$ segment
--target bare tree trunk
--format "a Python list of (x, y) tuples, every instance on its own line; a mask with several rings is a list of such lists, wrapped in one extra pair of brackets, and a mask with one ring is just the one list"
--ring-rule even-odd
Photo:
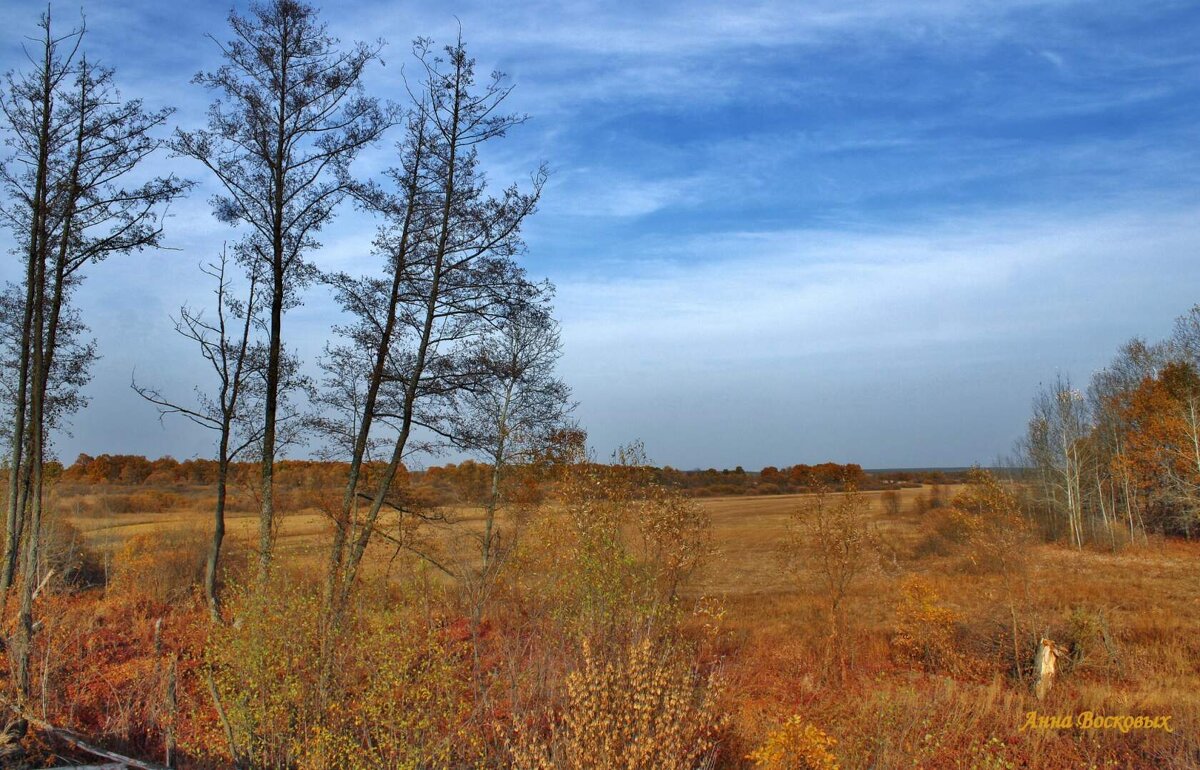
[(10, 460), (7, 516), (6, 520), (4, 561), (0, 578), (0, 612), (6, 603), (8, 592), (14, 581), (21, 537), (21, 523), (28, 487), (24, 452), (26, 440), (27, 387), (30, 363), (29, 345), (32, 322), (35, 260), (32, 252), (29, 257), (26, 298), (21, 337), (21, 349), (16, 400), (14, 411), (12, 447)]
[(493, 577), (494, 543), (495, 520), (500, 500), (500, 488), (505, 462), (507, 415), (512, 396), (513, 384), (511, 380), (507, 384), (498, 422), (499, 427), (497, 445), (493, 454), (489, 494), (485, 509), (485, 529), (481, 542), (481, 562), (476, 585), (473, 590), (471, 624), (473, 676), (478, 697), (481, 703), (487, 704), (487, 693), (483, 683), (481, 648), (482, 619), (490, 590), (489, 584)]
[(218, 464), (217, 493), (214, 511), (214, 526), (212, 539), (206, 561), (205, 578), (205, 593), (211, 619), (215, 622), (221, 622), (220, 607), (217, 586), (219, 558), (225, 533), (225, 511), (227, 496), (228, 474), (230, 463), (228, 457), (228, 436), (229, 426), (226, 422), (221, 440)]
[(311, 236), (331, 220), (337, 204), (358, 187), (346, 173), (353, 158), (392, 124), (393, 110), (360, 93), (364, 68), (377, 57), (379, 48), (360, 44), (342, 53), (317, 17), (317, 9), (304, 3), (277, 0), (252, 4), (246, 17), (232, 11), (228, 17), (235, 38), (220, 48), (225, 64), (213, 71), (198, 74), (196, 81), (220, 93), (206, 129), (192, 131), (177, 130), (172, 145), (177, 152), (199, 160), (214, 174), (223, 189), (216, 216), (249, 226), (247, 259), (271, 292), (263, 399), (261, 444), (258, 576), (260, 587), (267, 580), (272, 562), (278, 514), (274, 492), (276, 459), (279, 451), (281, 410), (290, 367), (282, 338), (282, 318), (295, 290), (311, 272), (302, 255), (315, 244)]
[(28, 459), (31, 471), (31, 502), (22, 578), (22, 586), (16, 644), (16, 680), (19, 698), (23, 701), (31, 695), (30, 666), (33, 638), (33, 603), (39, 563), (42, 508), (43, 502), (43, 468), (42, 464), (44, 425), (43, 421), (44, 367), (43, 352), (45, 264), (39, 258), (36, 271), (35, 290), (38, 300), (34, 306), (32, 333), (32, 388), (30, 408), (30, 451)]
[(1102, 482), (1098, 466), (1095, 469), (1095, 476), (1097, 495), (1099, 505), (1103, 524), (1110, 539), (1112, 549), (1115, 551), (1117, 547), (1114, 528), (1111, 524), (1105, 502), (1105, 496)]
[[(423, 148), (423, 132), (419, 132), (416, 143), (416, 157), (409, 182), (408, 201), (397, 254), (392, 266), (393, 272), (386, 317), (369, 380), (354, 445), (339, 517), (335, 524), (330, 552), (324, 599), (325, 628), (322, 639), (320, 692), (323, 699), (330, 696), (333, 668), (333, 648), (345, 619), (345, 592), (341, 586), (347, 542), (353, 527), (353, 515), (358, 505), (358, 491), (366, 450), (374, 420), (376, 406), (396, 326), (396, 310), (405, 275), (411, 226), (417, 205), (416, 196), (421, 165), (420, 159)], [(382, 491), (385, 496), (399, 467), (403, 451), (402, 447), (395, 452), (380, 482)]]
[(430, 347), (446, 243), (447, 230), (440, 244), (423, 332), (418, 345), (416, 360), (406, 391), (400, 432), (394, 446), (392, 455), (367, 514), (346, 558), (334, 618), (340, 618), (342, 608), (347, 600), (357, 576), (358, 568), (403, 458), (412, 425), (416, 395)]
[[(46, 266), (50, 234), (46, 231), (46, 211), (41, 215), (42, 230), (36, 263), (32, 320), (32, 373), (29, 416), (30, 450), (29, 458), (31, 502), (21, 599), (17, 673), (18, 686), (24, 698), (30, 694), (29, 668), (33, 633), (32, 607), (39, 572), (44, 501), (44, 446), (47, 430), (46, 407), (65, 291), (68, 259), (79, 192), (79, 173), (87, 127), (86, 123), (87, 77), (81, 77), (79, 117), (75, 137), (75, 149), (67, 183), (65, 206), (60, 224), (58, 251), (55, 255), (53, 285), (49, 300), (49, 317), (46, 316)], [(52, 49), (47, 45), (47, 66)]]
[(393, 273), (386, 316), (368, 383), (363, 408), (353, 449), (339, 519), (335, 524), (334, 538), (331, 547), (325, 599), (326, 613), (332, 617), (338, 583), (341, 576), (346, 541), (350, 530), (352, 513), (357, 507), (357, 498), (362, 466), (375, 415), (376, 405), (396, 327), (396, 310), (405, 278), (413, 221), (417, 211), (420, 176), (424, 149), (424, 119), (420, 119), (414, 128), (412, 171), (406, 182), (406, 208), (399, 241), (392, 266)]
[[(161, 416), (175, 414), (183, 416), (198, 425), (218, 432), (217, 453), (217, 491), (213, 512), (214, 527), (206, 560), (204, 585), (207, 604), (212, 622), (220, 622), (220, 604), (217, 587), (219, 561), (224, 537), (229, 475), (232, 463), (240, 453), (258, 441), (259, 437), (251, 423), (241, 444), (232, 444), (235, 425), (243, 426), (245, 405), (247, 382), (262, 373), (261, 358), (258, 350), (251, 351), (251, 333), (258, 314), (255, 276), (251, 276), (248, 294), (244, 304), (230, 301), (227, 277), (228, 253), (223, 248), (219, 263), (201, 267), (202, 272), (216, 279), (215, 322), (204, 321), (202, 314), (183, 306), (175, 326), (178, 333), (198, 344), (202, 355), (212, 367), (218, 379), (218, 393), (212, 398), (201, 397), (199, 406), (193, 407), (171, 400), (152, 388), (140, 386), (135, 381), (130, 385), (138, 395), (157, 406)], [(230, 313), (241, 318), (240, 336), (230, 338), (228, 318)]]
[(274, 502), (274, 468), (276, 436), (276, 425), (280, 371), (281, 341), (280, 336), (282, 312), (283, 272), (279, 270), (274, 274), (271, 314), (263, 432), (263, 456), (261, 462), (261, 506), (259, 526), (259, 564), (258, 575), (260, 584), (265, 584), (268, 577), (272, 555), (275, 511)]
[(285, 290), (284, 217), (288, 129), (287, 131), (290, 41), (288, 18), (285, 13), (281, 18), (280, 60), (275, 145), (273, 152), (272, 238), (271, 242), (272, 296), (264, 417), (259, 544), (259, 582), (264, 585), (267, 580), (272, 556), (275, 511), (274, 502), (274, 468), (276, 444), (278, 398), (280, 385), (280, 367), (282, 350), (281, 329)]
[[(365, 553), (377, 528), (409, 446), (414, 425), (426, 426), (443, 436), (418, 406), (428, 392), (451, 397), (465, 387), (462, 380), (476, 375), (460, 367), (458, 356), (445, 351), (454, 342), (484, 334), (487, 321), (511, 288), (525, 283), (508, 269), (522, 219), (531, 212), (538, 195), (520, 195), (510, 188), (501, 199), (485, 199), (482, 177), (476, 174), (475, 146), (521, 121), (492, 113), (508, 91), (493, 84), (480, 95), (470, 93), (473, 83), (473, 62), (467, 58), (460, 40), (445, 59), (430, 56), (424, 42), (415, 44), (427, 77), (403, 157), (404, 169), (389, 172), (409, 201), (389, 199), (390, 228), (381, 239), (391, 250), (398, 234), (401, 246), (392, 253), (390, 292), (376, 282), (364, 283), (363, 295), (355, 295), (357, 284), (349, 286), (350, 300), (343, 304), (360, 319), (368, 347), (362, 352), (362, 336), (355, 337), (355, 349), (369, 356), (371, 368), (361, 415), (356, 391), (354, 405), (355, 432), (349, 476), (330, 549), (321, 691), (328, 695), (332, 672), (332, 648), (350, 613), (352, 597)], [(370, 503), (357, 515), (361, 469), (373, 419), (384, 416), (396, 432), (387, 466), (372, 474)], [(404, 351), (396, 351), (395, 328), (404, 324)]]
[(26, 277), (26, 303), (23, 316), (19, 379), (14, 415), (13, 441), (6, 525), (6, 536), (3, 572), (0, 577), (0, 601), (7, 599), (7, 592), (14, 580), (20, 539), (18, 518), (23, 515), (24, 506), (18, 490), (26, 432), (27, 387), (31, 362), (30, 345), (35, 304), (40, 304), (45, 298), (38, 293), (38, 264), (45, 252), (43, 241), (47, 201), (47, 187), (53, 95), (53, 40), (47, 18), (45, 33), (41, 81), (41, 119), (38, 135), (38, 152), (34, 194), (31, 212), (31, 224)]
[(454, 85), (455, 93), (451, 115), (447, 123), (450, 132), (446, 137), (448, 156), (445, 167), (444, 198), (422, 333), (417, 344), (415, 361), (405, 389), (400, 432), (394, 446), (392, 456), (365, 518), (363, 525), (346, 558), (332, 617), (336, 625), (340, 620), (357, 575), (358, 568), (403, 457), (411, 430), (417, 393), (430, 348), (440, 295), (443, 270), (451, 229), (451, 215), (455, 198), (457, 167), (459, 119), (462, 97), (462, 65), (458, 64)]
[(511, 379), (507, 382), (497, 423), (498, 427), (497, 442), (493, 456), (490, 490), (485, 513), (485, 531), (482, 544), (482, 572), (487, 575), (491, 563), (495, 519), (500, 499), (500, 485), (507, 457), (506, 452), (509, 410), (511, 405), (515, 380)]
[(17, 509), (15, 541), (16, 545), (13, 556), (14, 568), (14, 584), (16, 579), (15, 574), (20, 571), (16, 568), (20, 561), (19, 554), (26, 541), (26, 527), (28, 516), (31, 487), (31, 468), (27, 458), (30, 451), (29, 445), (30, 441), (28, 419), (26, 419), (26, 434), (23, 440), (26, 446), (24, 453), (25, 459), (21, 473), (19, 499)]

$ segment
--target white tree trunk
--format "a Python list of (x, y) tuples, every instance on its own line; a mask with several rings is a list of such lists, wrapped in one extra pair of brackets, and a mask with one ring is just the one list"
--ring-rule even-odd
[(1048, 639), (1042, 637), (1035, 659), (1035, 694), (1038, 700), (1042, 700), (1052, 687), (1058, 666), (1058, 660), (1067, 654), (1067, 650)]

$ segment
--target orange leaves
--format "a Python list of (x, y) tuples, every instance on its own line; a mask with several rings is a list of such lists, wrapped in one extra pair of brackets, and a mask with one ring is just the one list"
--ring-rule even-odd
[(1200, 498), (1200, 375), (1189, 362), (1170, 362), (1155, 376), (1145, 378), (1120, 406), (1124, 427), (1123, 435), (1124, 451), (1112, 464), (1117, 478), (1127, 480), (1150, 502), (1150, 513), (1166, 519), (1165, 523), (1187, 527), (1185, 520)]

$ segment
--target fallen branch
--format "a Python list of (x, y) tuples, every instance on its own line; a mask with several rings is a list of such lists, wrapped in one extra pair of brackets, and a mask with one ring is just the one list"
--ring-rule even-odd
[(48, 571), (34, 591), (32, 599), (37, 599), (39, 595), (54, 574), (55, 570), (53, 568)]
[(137, 770), (169, 770), (169, 768), (153, 763), (125, 756), (94, 745), (72, 731), (62, 728), (57, 728), (47, 722), (25, 715), (21, 716), (31, 725), (50, 736), (66, 743), (88, 754), (112, 761), (104, 765), (80, 766), (75, 767), (124, 768), (133, 768)]

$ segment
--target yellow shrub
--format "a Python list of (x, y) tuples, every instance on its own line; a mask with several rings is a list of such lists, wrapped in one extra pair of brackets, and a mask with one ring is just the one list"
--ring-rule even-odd
[(478, 766), (482, 749), (470, 699), (468, 650), (448, 636), (443, 629), (406, 610), (404, 600), (375, 585), (363, 585), (355, 610), (332, 643), (334, 658), (326, 698), (320, 696), (323, 622), (321, 584), (301, 576), (276, 573), (265, 587), (233, 587), (225, 603), (235, 622), (213, 628), (205, 651), (241, 762), (258, 767), (287, 767), (301, 770), (394, 768), (400, 770)]
[(270, 583), (261, 588), (232, 586), (224, 599), (233, 623), (213, 627), (204, 654), (222, 700), (239, 757), (245, 763), (261, 767), (295, 767), (307, 752), (307, 742), (316, 739), (329, 752), (316, 690), (320, 618), (320, 588), (304, 581), (284, 579), (274, 574)]
[(896, 627), (893, 643), (898, 652), (905, 657), (920, 664), (928, 670), (956, 670), (960, 658), (955, 643), (955, 624), (959, 618), (953, 611), (941, 603), (941, 598), (935, 588), (926, 580), (918, 576), (909, 576), (902, 582), (901, 597), (896, 610)]
[(381, 768), (420, 770), (478, 765), (483, 747), (477, 726), (472, 717), (473, 703), (469, 686), (469, 653), (466, 643), (456, 642), (412, 619), (401, 609), (376, 611), (354, 638), (353, 645), (358, 657), (354, 667), (352, 682), (344, 687), (350, 695), (340, 719), (341, 730), (358, 740), (351, 756), (331, 765), (315, 763), (310, 767)]
[(203, 579), (209, 536), (200, 527), (187, 527), (179, 529), (137, 535), (128, 539), (113, 559), (109, 591), (116, 595), (134, 598), (146, 598), (157, 602), (168, 603), (184, 599)]
[(804, 721), (799, 715), (795, 715), (769, 735), (764, 743), (747, 757), (755, 762), (756, 767), (766, 770), (837, 770), (839, 766), (831, 749), (837, 741), (815, 726)]

